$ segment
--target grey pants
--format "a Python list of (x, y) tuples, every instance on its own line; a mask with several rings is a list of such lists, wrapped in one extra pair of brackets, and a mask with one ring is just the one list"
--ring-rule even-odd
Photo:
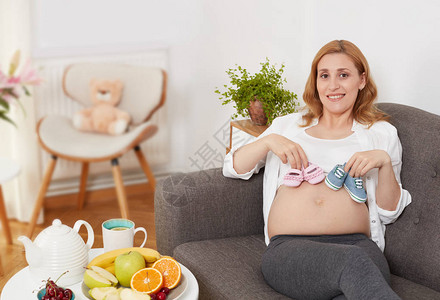
[(306, 236), (290, 235), (279, 235), (272, 238), (263, 256), (261, 269), (267, 283), (275, 290), (287, 296), (298, 300), (305, 299), (309, 300), (316, 299), (344, 299), (365, 300), (382, 299), (387, 300), (400, 299), (394, 291), (389, 287), (390, 277), (390, 271), (385, 257), (377, 245), (366, 236), (362, 234), (348, 234), (342, 235)]

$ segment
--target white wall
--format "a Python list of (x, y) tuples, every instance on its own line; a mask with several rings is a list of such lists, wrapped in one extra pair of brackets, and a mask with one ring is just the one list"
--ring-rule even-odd
[(274, 64), (286, 63), (287, 86), (301, 97), (311, 61), (317, 50), (326, 42), (336, 39), (349, 39), (359, 46), (368, 59), (379, 90), (379, 100), (407, 104), (440, 114), (439, 98), (436, 93), (440, 56), (440, 20), (436, 15), (440, 10), (436, 0), (407, 1), (301, 0), (279, 0), (275, 1), (253, 0), (225, 0), (221, 1), (201, 0), (174, 1), (170, 0), (97, 0), (93, 1), (81, 0), (36, 0), (33, 6), (33, 56), (38, 57), (79, 55), (92, 53), (146, 49), (159, 45), (169, 47), (169, 87), (168, 100), (169, 124), (172, 134), (172, 156), (169, 164), (161, 168), (164, 172), (196, 170), (189, 158), (196, 159), (196, 153), (205, 143), (224, 156), (224, 148), (214, 137), (227, 121), (233, 110), (232, 106), (222, 106), (214, 89), (228, 83), (225, 71), (236, 63), (256, 72), (260, 63), (268, 56)]
[(440, 67), (440, 19), (437, 15), (440, 11), (440, 2), (433, 0), (409, 1), (389, 1), (373, 0), (369, 2), (344, 0), (333, 1), (317, 0), (307, 2), (307, 9), (311, 17), (310, 40), (306, 45), (306, 61), (311, 61), (314, 54), (325, 42), (334, 39), (347, 39), (359, 46), (368, 60), (379, 91), (379, 101), (395, 102), (418, 107), (440, 115), (440, 104), (436, 86), (438, 86), (436, 75)]

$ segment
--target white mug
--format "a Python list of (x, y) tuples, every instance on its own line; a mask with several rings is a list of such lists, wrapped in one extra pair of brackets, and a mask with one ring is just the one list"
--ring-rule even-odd
[(140, 231), (144, 232), (145, 236), (143, 243), (138, 247), (143, 247), (147, 240), (147, 232), (144, 227), (139, 227), (135, 229), (135, 224), (133, 221), (125, 219), (110, 219), (102, 223), (102, 234), (103, 238), (104, 252), (106, 252), (117, 249), (133, 247), (134, 236), (136, 232)]

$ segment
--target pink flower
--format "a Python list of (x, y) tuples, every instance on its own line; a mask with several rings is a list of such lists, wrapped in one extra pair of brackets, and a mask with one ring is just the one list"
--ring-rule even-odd
[(7, 88), (11, 88), (15, 85), (11, 83), (10, 84), (8, 76), (6, 76), (0, 69), (0, 91)]
[(38, 77), (36, 70), (31, 67), (31, 65), (30, 60), (27, 60), (27, 61), (20, 73), (20, 75), (15, 78), (19, 81), (17, 83), (33, 85), (38, 85), (42, 82), (42, 78)]
[[(18, 76), (14, 76), (19, 64), (20, 58), (20, 53), (18, 50), (13, 57), (10, 64), (9, 72), (7, 75), (0, 69), (0, 101), (2, 105), (0, 107), (0, 120), (2, 119), (10, 123), (15, 124), (8, 116), (9, 110), (9, 104), (20, 104), (19, 100), (22, 93), (30, 94), (26, 86), (29, 85), (38, 85), (43, 81), (37, 74), (36, 70), (32, 68), (29, 59), (26, 63)], [(24, 110), (24, 107), (20, 106)]]
[(13, 100), (17, 98), (9, 94), (2, 94), (0, 91), (1, 99), (4, 100), (9, 103), (14, 103)]
[(6, 101), (10, 103), (13, 98), (18, 98), (20, 94), (20, 81), (18, 78), (12, 77), (7, 77), (0, 69), (0, 96)]

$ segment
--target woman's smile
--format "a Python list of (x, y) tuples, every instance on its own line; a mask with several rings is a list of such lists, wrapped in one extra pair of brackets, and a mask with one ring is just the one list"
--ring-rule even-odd
[(345, 95), (346, 94), (329, 94), (331, 95), (327, 95), (327, 97), (330, 101), (335, 102), (336, 102), (342, 99)]

